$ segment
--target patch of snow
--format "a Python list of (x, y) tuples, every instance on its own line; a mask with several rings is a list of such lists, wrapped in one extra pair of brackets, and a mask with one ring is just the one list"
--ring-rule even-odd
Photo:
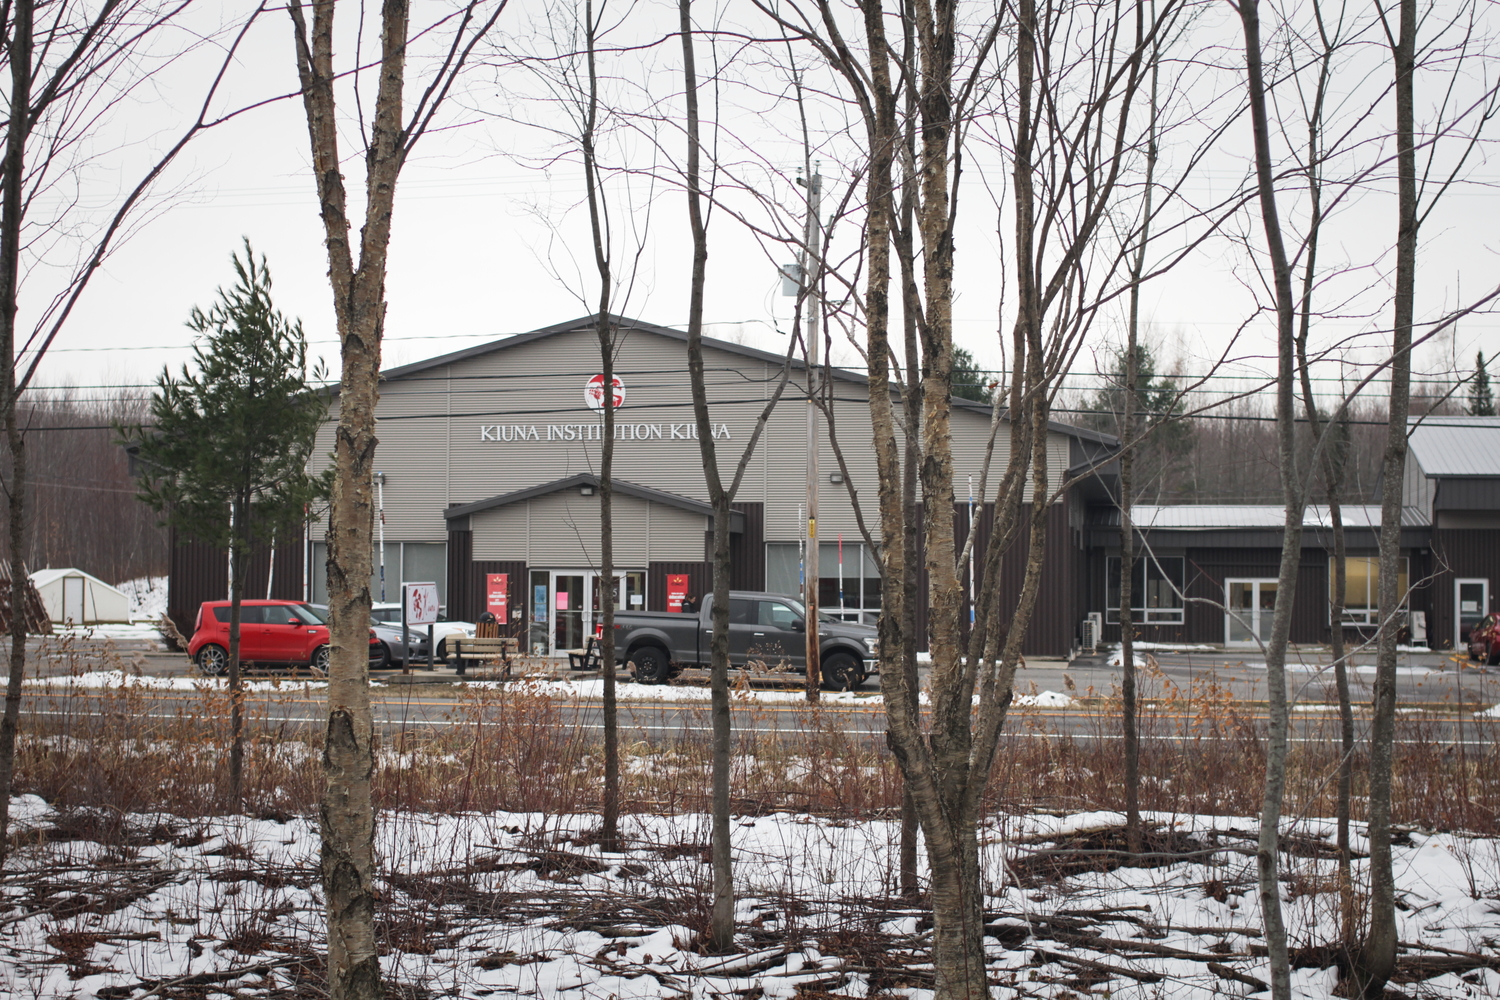
[(1474, 714), (1476, 718), (1495, 718), (1500, 719), (1500, 703), (1488, 709)]
[(133, 621), (142, 620), (157, 621), (167, 612), (168, 594), (168, 577), (163, 576), (137, 578), (120, 583), (115, 586), (131, 599), (130, 616)]
[(54, 635), (82, 639), (157, 640), (163, 639), (157, 624), (153, 622), (117, 623), (108, 623), (54, 627)]
[[(226, 678), (193, 677), (174, 677), (137, 675), (115, 670), (56, 675), (28, 678), (23, 681), (23, 686), (37, 688), (112, 689), (128, 688), (173, 691), (227, 690), (228, 682)], [(327, 688), (326, 681), (268, 679), (243, 681), (244, 690), (251, 692), (288, 691), (305, 691)]]
[(1215, 652), (1218, 648), (1212, 645), (1183, 643), (1164, 643), (1135, 641), (1133, 645), (1134, 650), (1157, 652)]

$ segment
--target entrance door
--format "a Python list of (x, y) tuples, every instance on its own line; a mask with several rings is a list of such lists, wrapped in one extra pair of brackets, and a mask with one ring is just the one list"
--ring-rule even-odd
[(585, 614), (584, 599), (586, 574), (581, 572), (553, 572), (551, 582), (552, 627), (551, 631), (552, 655), (560, 655), (568, 650), (584, 648)]
[(83, 624), (85, 615), (85, 580), (81, 577), (64, 577), (62, 581), (63, 599), (63, 618), (65, 622), (75, 625)]
[(1269, 641), (1278, 583), (1276, 579), (1227, 579), (1226, 584), (1226, 646), (1254, 647)]
[[(546, 629), (547, 655), (563, 656), (567, 651), (585, 649), (586, 638), (594, 634), (596, 623), (602, 621), (603, 575), (591, 570), (546, 570), (548, 584), (545, 604), (542, 610), (550, 615), (550, 627)], [(610, 591), (617, 610), (644, 610), (646, 575), (644, 571), (627, 570), (615, 573)], [(539, 572), (532, 575), (534, 587), (543, 574)], [(534, 609), (533, 628), (540, 624)]]
[(1455, 626), (1454, 649), (1462, 649), (1467, 641), (1471, 629), (1489, 612), (1489, 579), (1455, 579)]

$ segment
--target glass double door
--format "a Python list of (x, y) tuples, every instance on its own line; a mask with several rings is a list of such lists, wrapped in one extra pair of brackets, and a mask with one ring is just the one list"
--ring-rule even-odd
[(537, 655), (563, 656), (570, 650), (582, 650), (602, 619), (606, 589), (612, 599), (616, 610), (645, 610), (645, 571), (627, 570), (614, 573), (612, 585), (606, 586), (604, 575), (592, 570), (539, 570), (532, 573), (531, 651)]
[(1274, 612), (1278, 581), (1274, 579), (1229, 579), (1225, 581), (1226, 595), (1226, 646), (1256, 647), (1269, 641)]

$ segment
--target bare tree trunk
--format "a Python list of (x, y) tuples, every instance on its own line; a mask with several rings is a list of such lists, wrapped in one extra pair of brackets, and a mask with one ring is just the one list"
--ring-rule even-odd
[(1284, 531), (1272, 628), (1266, 647), (1269, 728), (1266, 773), (1257, 856), (1260, 903), (1271, 967), (1271, 987), (1274, 1000), (1290, 1000), (1290, 970), (1286, 931), (1281, 909), (1279, 876), (1279, 826), (1285, 789), (1289, 722), (1285, 662), (1300, 554), (1304, 497), (1296, 467), (1294, 391), (1295, 385), (1295, 303), (1292, 292), (1290, 264), (1284, 246), (1275, 194), (1257, 0), (1244, 0), (1239, 6), (1246, 48), (1247, 87), (1252, 120), (1259, 202), (1273, 275), (1277, 321), (1277, 438), (1284, 506)]
[(1124, 397), (1122, 409), (1121, 438), (1125, 445), (1120, 456), (1120, 504), (1121, 520), (1120, 597), (1122, 726), (1125, 778), (1125, 805), (1127, 850), (1134, 855), (1144, 850), (1139, 805), (1140, 765), (1137, 708), (1137, 675), (1134, 662), (1133, 575), (1135, 558), (1133, 525), (1131, 520), (1134, 460), (1133, 424), (1138, 375), (1137, 334), (1138, 285), (1131, 290)]
[(1342, 620), (1346, 601), (1347, 577), (1346, 540), (1342, 515), (1342, 489), (1348, 451), (1348, 409), (1342, 402), (1325, 430), (1314, 396), (1308, 349), (1312, 320), (1312, 300), (1317, 284), (1317, 265), (1323, 215), (1323, 120), (1334, 52), (1342, 40), (1329, 34), (1320, 3), (1313, 6), (1321, 47), (1318, 75), (1312, 105), (1308, 113), (1308, 144), (1306, 157), (1309, 192), (1309, 222), (1306, 240), (1296, 349), (1306, 416), (1314, 445), (1322, 444), (1322, 467), (1333, 540), (1331, 567), (1330, 643), (1339, 709), (1342, 751), (1337, 772), (1336, 841), (1339, 853), (1338, 874), (1340, 941), (1347, 957), (1354, 945), (1354, 889), (1349, 834), (1354, 744), (1354, 725)]
[(228, 682), (230, 705), (229, 798), (232, 809), (239, 810), (243, 801), (243, 769), (244, 761), (243, 716), (244, 701), (243, 674), (241, 663), (244, 579), (249, 531), (249, 504), (247, 495), (241, 493), (232, 500), (232, 522), (230, 546), (231, 571), (229, 648), (228, 655)]
[(0, 721), (0, 861), (6, 856), (10, 797), (13, 787), (15, 753), (26, 651), (27, 570), (24, 559), (26, 536), (26, 449), (17, 419), (17, 391), (15, 365), (17, 298), (19, 287), (19, 248), (23, 217), (22, 190), (25, 178), (26, 139), (29, 127), (26, 111), (31, 105), (34, 3), (30, 0), (14, 0), (8, 45), (11, 76), (10, 108), (4, 164), (0, 164), (0, 361), (0, 405), (3, 409), (7, 444), (11, 460), (11, 481), (6, 485), (11, 581), (8, 674), (4, 714)]
[(586, 0), (584, 8), (588, 88), (582, 143), (586, 188), (595, 265), (600, 284), (596, 328), (601, 358), (603, 435), (600, 464), (600, 558), (602, 630), (599, 646), (603, 694), (604, 779), (600, 847), (606, 852), (617, 852), (620, 799), (618, 724), (614, 630), (613, 483), (612, 479), (615, 419), (613, 394), (615, 338), (611, 316), (612, 268), (606, 212), (598, 174), (596, 135), (599, 89), (597, 70), (597, 27), (592, 0)]
[(342, 363), (332, 491), (327, 535), (331, 654), (323, 763), (326, 782), (321, 808), (322, 876), (328, 923), (328, 982), (333, 1000), (373, 1000), (383, 995), (374, 928), (376, 902), (373, 847), (375, 821), (371, 787), (374, 767), (374, 738), (368, 682), (369, 581), (373, 565), (375, 420), (385, 304), (385, 276), (395, 186), (407, 149), (401, 121), (408, 11), (406, 0), (383, 0), (379, 84), (366, 161), (367, 206), (357, 263), (354, 259), (338, 147), (333, 58), (334, 0), (313, 0), (313, 31), (309, 36), (300, 1), (290, 3), (299, 73), (328, 253)]
[[(1158, 61), (1153, 51), (1151, 100), (1148, 123), (1147, 150), (1140, 242), (1131, 265), (1131, 282), (1128, 309), (1126, 376), (1120, 437), (1125, 446), (1120, 457), (1121, 549), (1121, 583), (1122, 721), (1125, 776), (1126, 848), (1134, 855), (1145, 850), (1139, 808), (1140, 768), (1137, 679), (1134, 657), (1135, 631), (1133, 613), (1134, 532), (1131, 517), (1134, 495), (1134, 463), (1136, 447), (1135, 416), (1139, 375), (1139, 314), (1140, 292), (1150, 234), (1154, 178), (1157, 156), (1155, 129), (1156, 124)], [(1137, 46), (1141, 44), (1143, 13), (1137, 6)]]
[(713, 539), (713, 632), (710, 645), (712, 752), (712, 833), (713, 903), (708, 949), (720, 952), (732, 949), (734, 933), (734, 894), (729, 814), (729, 786), (732, 739), (728, 691), (729, 496), (721, 482), (708, 409), (702, 349), (702, 312), (708, 250), (700, 184), (701, 149), (697, 85), (690, 0), (679, 0), (680, 36), (683, 47), (688, 147), (686, 184), (693, 248), (688, 329), (689, 372), (701, 459), (714, 512)]
[(1388, 425), (1382, 465), (1381, 529), (1379, 539), (1379, 624), (1370, 744), (1368, 825), (1370, 886), (1368, 933), (1351, 976), (1359, 995), (1369, 1000), (1381, 997), (1395, 965), (1397, 941), (1394, 911), (1395, 893), (1391, 846), (1391, 786), (1395, 723), (1398, 614), (1404, 600), (1399, 579), (1401, 521), (1409, 403), (1418, 215), (1414, 112), (1415, 33), (1418, 14), (1416, 0), (1399, 0), (1399, 28), (1391, 38), (1395, 68), (1396, 124), (1398, 184), (1398, 224)]

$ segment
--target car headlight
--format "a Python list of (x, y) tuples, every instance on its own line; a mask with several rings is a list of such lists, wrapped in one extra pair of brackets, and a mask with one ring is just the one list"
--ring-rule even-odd
[(879, 636), (868, 638), (864, 640), (871, 656), (879, 656)]

